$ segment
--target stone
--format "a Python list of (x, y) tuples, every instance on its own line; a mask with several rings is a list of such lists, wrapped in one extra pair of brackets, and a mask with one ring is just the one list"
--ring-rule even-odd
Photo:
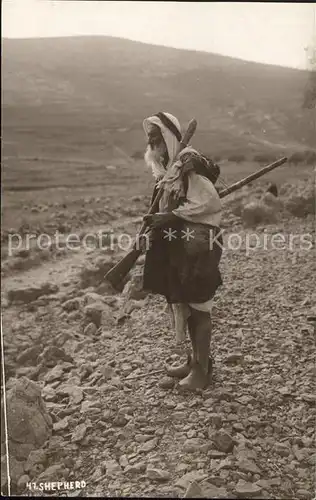
[(122, 455), (119, 460), (119, 462), (120, 466), (124, 468), (128, 466), (129, 464), (128, 460), (126, 455)]
[(42, 346), (33, 346), (23, 351), (17, 358), (17, 364), (20, 365), (28, 364), (35, 365), (38, 357), (42, 351)]
[(242, 363), (244, 358), (241, 352), (234, 352), (236, 353), (232, 353), (225, 358), (224, 361), (225, 364), (233, 364)]
[(82, 399), (83, 401), (84, 395), (83, 390), (79, 387), (74, 387), (69, 393), (70, 396), (69, 403), (71, 406), (74, 405), (81, 403)]
[(56, 380), (58, 380), (62, 377), (64, 373), (63, 369), (60, 365), (56, 365), (54, 368), (46, 373), (43, 380), (46, 382), (52, 382)]
[(146, 463), (144, 462), (138, 462), (131, 465), (129, 465), (125, 468), (124, 473), (131, 474), (137, 474), (145, 471), (146, 469)]
[(186, 473), (175, 483), (175, 486), (186, 490), (191, 483), (194, 482), (199, 482), (206, 478), (207, 476), (205, 473), (197, 470)]
[(192, 438), (186, 440), (183, 445), (183, 451), (185, 451), (187, 453), (193, 453), (201, 450), (201, 447), (206, 444), (204, 439), (198, 438)]
[[(17, 460), (10, 454), (9, 457), (9, 462), (10, 476), (11, 482), (16, 483), (20, 477), (24, 475), (24, 462)], [(2, 492), (2, 488), (6, 488), (8, 480), (7, 471), (7, 458), (4, 454), (1, 458), (1, 494)]]
[(146, 442), (140, 447), (139, 451), (142, 452), (148, 452), (153, 451), (156, 447), (158, 443), (158, 438), (154, 438)]
[(297, 498), (301, 499), (306, 500), (313, 498), (314, 498), (314, 493), (305, 489), (298, 489), (296, 493), (297, 497)]
[(159, 387), (163, 389), (172, 389), (175, 385), (176, 382), (175, 382), (174, 378), (169, 377), (165, 376), (167, 377), (163, 377), (159, 382)]
[(72, 442), (76, 443), (79, 442), (83, 440), (86, 434), (87, 430), (87, 426), (83, 423), (81, 423), (75, 428), (72, 434), (72, 439), (71, 437)]
[(201, 487), (194, 481), (191, 483), (190, 483), (183, 497), (184, 498), (203, 498), (203, 492)]
[(84, 335), (88, 337), (92, 337), (93, 336), (97, 333), (98, 329), (96, 325), (95, 324), (91, 322), (85, 327), (84, 331)]
[(288, 457), (290, 453), (290, 450), (287, 445), (286, 445), (282, 443), (275, 443), (274, 448), (276, 452), (277, 453), (281, 456), (284, 457)]
[(70, 312), (81, 309), (82, 303), (82, 302), (80, 298), (74, 298), (72, 299), (66, 300), (62, 305), (63, 310)]
[(212, 434), (214, 435), (210, 436), (211, 439), (219, 450), (228, 453), (232, 451), (234, 447), (235, 443), (233, 439), (230, 435), (230, 434), (225, 431), (222, 429)]
[(33, 287), (27, 286), (23, 287), (17, 286), (8, 290), (7, 297), (10, 304), (15, 303), (29, 303), (37, 300), (40, 296), (54, 294), (58, 291), (58, 286), (54, 284), (49, 283), (45, 283), (39, 286), (31, 286)]
[(146, 474), (149, 479), (156, 481), (167, 481), (171, 479), (170, 473), (161, 469), (157, 469), (153, 467), (149, 466), (147, 469)]
[(111, 478), (116, 476), (122, 472), (122, 470), (120, 466), (116, 461), (117, 460), (108, 460), (110, 461), (106, 461), (104, 465), (106, 470), (106, 476)]
[(22, 492), (26, 487), (27, 483), (31, 482), (30, 481), (30, 477), (28, 475), (24, 474), (18, 479), (17, 485), (18, 491)]
[(54, 346), (47, 346), (42, 353), (38, 358), (38, 363), (42, 363), (47, 366), (51, 367), (56, 365), (60, 360), (63, 361), (73, 363), (73, 358), (65, 353), (64, 349)]
[[(39, 386), (25, 377), (21, 377), (7, 393), (6, 401), (9, 445), (10, 455), (17, 459), (26, 459), (31, 451), (41, 447), (49, 437), (52, 431), (52, 421), (47, 411), (41, 395), (41, 390)], [(1, 435), (4, 439), (4, 431), (2, 430)], [(3, 419), (1, 419), (1, 425), (3, 426)]]
[(127, 282), (123, 290), (123, 296), (128, 300), (132, 299), (137, 300), (142, 300), (149, 294), (143, 290), (143, 273), (139, 271), (136, 271), (132, 276), (130, 281)]
[(224, 487), (219, 487), (207, 481), (203, 481), (201, 485), (203, 492), (203, 498), (213, 498), (211, 499), (219, 498), (223, 499), (225, 498), (229, 498), (230, 496), (227, 491)]
[(212, 449), (208, 451), (207, 456), (212, 459), (219, 459), (224, 458), (226, 457), (226, 453), (216, 450), (212, 450)]
[[(208, 416), (208, 417), (210, 424), (218, 429), (222, 427), (222, 417), (220, 414), (216, 413), (210, 413)], [(213, 428), (212, 431), (210, 432), (213, 432)]]
[(314, 404), (315, 406), (316, 400), (316, 394), (303, 393), (301, 396), (301, 399), (306, 402), (309, 403)]
[(53, 430), (56, 432), (67, 429), (69, 426), (69, 417), (66, 416), (66, 417), (53, 424)]
[(28, 457), (24, 468), (26, 472), (30, 472), (31, 473), (36, 465), (41, 465), (45, 466), (47, 462), (48, 458), (48, 456), (46, 451), (42, 449), (38, 449), (38, 450), (31, 451), (31, 452)]
[(113, 315), (111, 307), (104, 303), (96, 302), (85, 306), (84, 311), (85, 318), (87, 322), (91, 322), (95, 324), (98, 329), (102, 325), (102, 320), (106, 318), (108, 324), (108, 320), (113, 320)]
[(252, 474), (259, 474), (263, 473), (261, 471), (253, 461), (252, 463), (252, 461), (245, 459), (238, 461), (237, 465), (238, 469), (242, 471), (247, 473), (249, 472)]
[(56, 478), (62, 478), (65, 468), (63, 464), (59, 463), (60, 464), (55, 464), (49, 467), (38, 476), (37, 481), (39, 482), (43, 482), (56, 481)]
[(237, 484), (235, 488), (235, 493), (237, 496), (242, 498), (253, 497), (260, 495), (262, 488), (258, 485), (259, 484), (246, 482), (245, 480), (240, 479)]

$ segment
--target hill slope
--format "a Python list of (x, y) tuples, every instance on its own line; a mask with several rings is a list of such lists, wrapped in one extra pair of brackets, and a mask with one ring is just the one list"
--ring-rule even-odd
[(308, 74), (302, 71), (248, 62), (213, 54), (155, 46), (109, 37), (74, 37), (46, 39), (3, 40), (3, 112), (5, 157), (9, 163), (18, 157), (85, 159), (110, 161), (119, 156), (130, 155), (145, 148), (141, 123), (144, 117), (160, 110), (171, 111), (185, 124), (194, 116), (198, 121), (198, 132), (194, 139), (194, 145), (206, 152), (226, 157), (233, 153), (241, 153), (249, 157), (255, 152), (270, 152), (277, 155), (311, 147), (314, 141), (313, 110), (303, 110), (302, 105)]

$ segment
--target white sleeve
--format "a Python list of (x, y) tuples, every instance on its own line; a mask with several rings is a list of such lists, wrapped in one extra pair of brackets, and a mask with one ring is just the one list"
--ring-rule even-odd
[(187, 201), (172, 212), (177, 216), (192, 222), (199, 222), (199, 218), (203, 219), (208, 215), (217, 214), (221, 212), (221, 201), (217, 192), (212, 182), (204, 176), (199, 175), (192, 171), (188, 176), (188, 180)]

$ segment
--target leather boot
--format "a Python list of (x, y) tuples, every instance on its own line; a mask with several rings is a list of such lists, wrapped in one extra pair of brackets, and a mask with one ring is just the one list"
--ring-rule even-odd
[(188, 376), (181, 380), (179, 384), (181, 388), (190, 390), (203, 389), (208, 385), (212, 366), (211, 360), (209, 356), (210, 348), (211, 324), (210, 313), (194, 310), (192, 310), (192, 323), (194, 323), (194, 331), (197, 356), (195, 361)]
[(202, 368), (199, 363), (195, 363), (192, 367), (190, 372), (188, 376), (184, 378), (179, 382), (179, 386), (183, 389), (192, 390), (199, 389), (203, 389), (207, 386), (208, 382), (208, 377), (204, 372)]
[(187, 319), (187, 323), (192, 347), (192, 355), (188, 354), (186, 362), (178, 367), (172, 368), (174, 367), (167, 367), (166, 370), (168, 376), (182, 379), (188, 376), (192, 367), (193, 363), (195, 363), (197, 359), (197, 348), (195, 334), (195, 324), (194, 320), (190, 314)]

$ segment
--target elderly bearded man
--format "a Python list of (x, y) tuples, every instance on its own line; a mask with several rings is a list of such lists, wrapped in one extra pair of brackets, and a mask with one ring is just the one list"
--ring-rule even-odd
[(210, 348), (211, 326), (211, 310), (212, 300), (217, 289), (222, 283), (220, 272), (218, 266), (222, 251), (219, 225), (221, 218), (221, 202), (214, 184), (219, 174), (219, 168), (191, 147), (186, 147), (179, 153), (182, 136), (179, 122), (176, 117), (168, 113), (159, 113), (144, 120), (143, 125), (148, 142), (144, 160), (152, 170), (156, 183), (153, 199), (161, 185), (164, 189), (159, 205), (159, 212), (145, 217), (151, 236), (151, 244), (146, 253), (144, 272), (143, 288), (151, 293), (164, 295), (170, 307), (178, 334), (188, 327), (192, 348), (192, 353), (183, 366), (167, 369), (167, 375), (183, 379), (178, 383), (183, 389), (203, 389), (208, 383), (211, 370)]

